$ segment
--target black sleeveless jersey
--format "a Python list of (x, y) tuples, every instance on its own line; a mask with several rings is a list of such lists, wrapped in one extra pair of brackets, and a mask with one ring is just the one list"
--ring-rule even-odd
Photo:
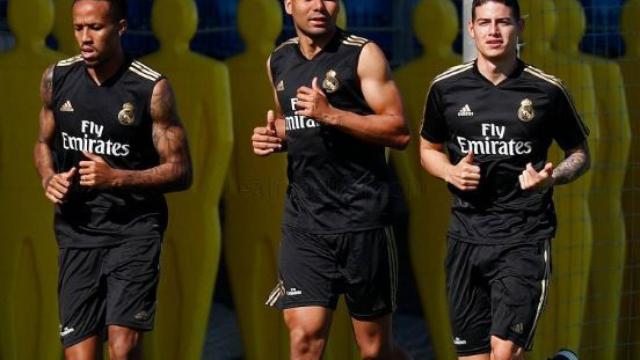
[(338, 30), (332, 40), (311, 60), (306, 59), (300, 51), (297, 38), (290, 39), (279, 46), (271, 55), (270, 64), (272, 79), (285, 120), (288, 151), (288, 186), (285, 204), (284, 225), (298, 228), (315, 233), (336, 233), (374, 228), (386, 225), (389, 221), (389, 169), (386, 163), (384, 147), (367, 143), (329, 126), (322, 125), (313, 119), (295, 115), (297, 89), (302, 86), (311, 87), (313, 78), (318, 77), (318, 85), (322, 87), (331, 105), (337, 108), (363, 115), (373, 114), (361, 91), (357, 70), (360, 53), (368, 40)]
[(481, 169), (480, 187), (473, 191), (462, 191), (449, 184), (449, 189), (454, 195), (449, 233), (450, 237), (463, 241), (485, 244), (496, 244), (543, 240), (554, 236), (556, 228), (556, 217), (552, 199), (552, 189), (544, 193), (520, 189), (519, 176), (530, 161), (538, 171), (544, 167), (551, 142), (555, 140), (562, 149), (575, 148), (586, 140), (588, 131), (575, 109), (572, 100), (560, 80), (520, 61), (516, 70), (502, 83), (495, 85), (481, 75), (474, 61), (451, 68), (434, 79), (427, 97), (421, 134), (428, 142), (445, 144), (451, 163), (456, 164), (471, 150), (475, 155), (474, 161)]
[[(150, 115), (150, 104), (153, 87), (163, 76), (134, 59), (128, 59), (114, 76), (99, 86), (92, 80), (81, 57), (78, 56), (56, 63), (53, 74), (53, 106), (56, 129), (53, 150), (53, 156), (56, 172), (65, 172), (74, 167), (79, 171), (79, 162), (86, 159), (81, 151), (100, 155), (113, 169), (141, 170), (151, 168), (159, 164), (159, 158), (152, 141), (152, 121)], [(65, 202), (55, 208), (55, 232), (60, 247), (95, 247), (116, 245), (128, 239), (162, 232), (166, 226), (167, 210), (163, 194), (153, 190), (133, 189), (90, 189), (79, 185), (79, 175), (77, 171)]]

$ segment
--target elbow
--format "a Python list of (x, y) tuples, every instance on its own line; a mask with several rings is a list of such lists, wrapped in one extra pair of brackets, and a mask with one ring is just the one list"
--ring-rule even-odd
[(192, 187), (193, 181), (193, 176), (192, 169), (190, 168), (184, 171), (178, 179), (178, 180), (175, 185), (175, 191), (183, 191), (187, 190)]
[(403, 150), (407, 148), (410, 142), (410, 138), (409, 134), (404, 134), (397, 136), (393, 143), (391, 147), (398, 150)]

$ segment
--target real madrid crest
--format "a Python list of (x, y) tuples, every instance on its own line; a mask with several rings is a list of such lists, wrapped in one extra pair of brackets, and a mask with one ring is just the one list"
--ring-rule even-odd
[(123, 125), (132, 125), (135, 120), (135, 114), (134, 112), (135, 108), (133, 104), (128, 102), (124, 104), (122, 109), (118, 114), (118, 121)]
[(526, 97), (523, 101), (522, 99), (520, 106), (518, 110), (518, 117), (521, 121), (526, 122), (532, 121), (535, 116), (535, 113), (533, 108), (533, 104), (531, 100), (527, 98)]
[(339, 89), (340, 85), (339, 81), (336, 76), (337, 74), (335, 70), (329, 70), (326, 74), (325, 78), (322, 83), (322, 88), (328, 93), (333, 93)]

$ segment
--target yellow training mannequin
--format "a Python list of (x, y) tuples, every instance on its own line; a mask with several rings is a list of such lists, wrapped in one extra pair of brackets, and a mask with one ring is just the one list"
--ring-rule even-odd
[(224, 253), (238, 320), (244, 344), (244, 355), (247, 360), (285, 358), (289, 355), (288, 333), (282, 320), (282, 313), (265, 305), (267, 297), (277, 280), (277, 256), (281, 235), (281, 222), (286, 184), (286, 154), (277, 154), (266, 157), (256, 156), (253, 152), (250, 138), (254, 127), (266, 123), (266, 109), (274, 109), (273, 93), (266, 71), (266, 61), (282, 28), (282, 12), (277, 2), (269, 0), (240, 0), (238, 7), (238, 28), (245, 44), (245, 52), (226, 61), (230, 71), (231, 94), (233, 101), (233, 128), (236, 136), (224, 199), (225, 208), (224, 227)]
[(53, 6), (49, 0), (13, 0), (8, 2), (8, 22), (17, 42), (14, 48), (0, 55), (0, 104), (6, 114), (0, 124), (0, 195), (4, 210), (0, 226), (3, 230), (2, 244), (3, 250), (0, 254), (0, 285), (3, 290), (0, 296), (0, 320), (4, 329), (0, 332), (0, 358), (7, 360), (30, 359), (60, 359), (61, 349), (58, 332), (57, 290), (57, 247), (52, 227), (53, 207), (44, 196), (40, 180), (33, 168), (32, 154), (39, 127), (38, 116), (42, 104), (39, 94), (39, 85), (45, 68), (65, 57), (45, 47), (45, 39), (53, 24)]
[(456, 359), (453, 345), (447, 305), (444, 263), (446, 252), (446, 236), (449, 220), (449, 211), (445, 208), (450, 202), (450, 195), (444, 182), (429, 175), (420, 167), (419, 152), (419, 134), (425, 98), (431, 79), (448, 68), (460, 64), (462, 58), (452, 51), (452, 44), (458, 32), (459, 25), (455, 7), (450, 0), (421, 0), (413, 11), (413, 23), (416, 35), (424, 50), (424, 55), (396, 70), (394, 75), (403, 97), (408, 123), (414, 136), (413, 142), (405, 152), (391, 151), (391, 159), (402, 184), (409, 213), (409, 242), (412, 264), (424, 314), (429, 327), (436, 359)]
[(640, 135), (640, 109), (634, 105), (640, 97), (640, 70), (640, 23), (637, 18), (640, 13), (640, 0), (627, 0), (624, 6), (621, 21), (621, 31), (626, 47), (625, 55), (618, 60), (625, 83), (626, 100), (629, 105), (629, 115), (633, 145), (630, 152), (625, 183), (626, 192), (622, 202), (627, 221), (626, 225), (627, 243), (627, 255), (625, 267), (625, 282), (624, 293), (628, 294), (623, 299), (621, 309), (621, 318), (619, 343), (624, 345), (619, 347), (619, 359), (635, 359), (640, 358), (640, 320), (638, 316), (640, 307), (640, 296), (637, 291), (640, 287), (640, 242), (640, 221), (636, 215), (640, 210), (640, 192), (633, 190), (640, 186), (640, 169), (637, 165), (640, 160), (640, 149), (637, 140)]
[(71, 25), (70, 15), (73, 3), (73, 0), (55, 0), (55, 20), (53, 26), (53, 34), (56, 39), (58, 46), (58, 51), (66, 54), (73, 55), (77, 54), (79, 52), (77, 44), (74, 37), (74, 32), (72, 24)]
[(178, 111), (188, 134), (194, 169), (194, 180), (192, 188), (188, 192), (168, 195), (169, 211), (169, 226), (164, 240), (163, 249), (156, 329), (145, 343), (146, 356), (150, 359), (200, 359), (203, 348), (212, 296), (219, 263), (221, 240), (218, 206), (226, 176), (233, 141), (232, 134), (230, 91), (227, 69), (223, 64), (189, 51), (189, 41), (195, 33), (197, 24), (197, 9), (194, 1), (170, 0), (155, 0), (152, 12), (152, 26), (161, 46), (159, 51), (146, 57), (142, 61), (167, 76), (176, 94)]
[[(556, 187), (554, 191), (554, 199), (558, 216), (558, 230), (556, 238), (552, 242), (552, 253), (553, 271), (547, 306), (539, 324), (534, 349), (531, 359), (545, 358), (559, 347), (579, 348), (589, 273), (591, 261), (592, 235), (589, 206), (592, 173), (588, 172), (579, 179), (569, 185)], [(525, 61), (562, 80), (567, 87), (584, 122), (590, 129), (589, 143), (591, 150), (592, 164), (598, 164), (597, 146), (599, 135), (596, 106), (592, 74), (590, 67), (552, 49), (551, 44), (557, 25), (555, 3), (550, 0), (521, 0), (522, 14), (528, 15), (524, 33), (525, 46), (521, 55)], [(565, 157), (563, 152), (555, 145), (550, 152), (550, 160), (556, 165)]]
[(605, 360), (617, 359), (617, 350), (616, 345), (622, 287), (626, 237), (621, 201), (630, 141), (630, 126), (622, 76), (618, 63), (601, 58), (580, 53), (578, 45), (586, 28), (586, 21), (582, 7), (577, 0), (565, 0), (558, 4), (558, 22), (563, 25), (564, 32), (556, 34), (553, 44), (555, 49), (575, 60), (590, 64), (593, 73), (600, 128), (600, 136), (596, 144), (599, 159), (606, 167), (596, 165), (592, 169), (592, 191), (589, 196), (593, 236), (593, 245), (589, 285), (581, 344), (583, 349), (580, 353), (582, 359)]

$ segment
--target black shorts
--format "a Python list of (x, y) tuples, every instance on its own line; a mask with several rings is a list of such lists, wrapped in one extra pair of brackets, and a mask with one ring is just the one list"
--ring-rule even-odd
[(505, 340), (510, 340), (526, 350), (530, 350), (536, 326), (545, 304), (551, 267), (550, 250), (550, 241), (501, 245), (480, 245), (449, 239), (446, 262), (447, 284), (450, 317), (453, 333), (453, 341), (460, 356), (490, 353), (490, 340), (492, 335)]
[(372, 320), (391, 313), (395, 310), (395, 301), (397, 285), (397, 257), (394, 237), (390, 227), (370, 230), (328, 235), (311, 234), (291, 227), (285, 227), (279, 255), (279, 283), (270, 295), (267, 304), (282, 309), (310, 306), (318, 306), (335, 309), (340, 294), (344, 294), (349, 313), (354, 318), (362, 320)]
[(159, 277), (159, 261), (161, 246), (161, 237), (155, 236), (148, 238), (137, 238), (113, 247), (91, 248), (62, 248), (59, 252), (59, 267), (58, 290), (60, 325), (60, 335), (64, 348), (69, 347), (95, 335), (103, 335), (107, 325), (118, 325), (142, 331), (152, 330), (156, 305), (156, 293)]

